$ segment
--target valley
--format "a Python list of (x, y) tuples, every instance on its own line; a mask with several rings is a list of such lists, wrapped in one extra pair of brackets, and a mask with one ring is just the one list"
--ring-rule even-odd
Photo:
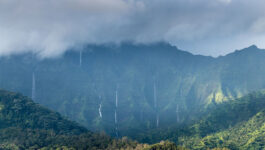
[[(66, 53), (60, 58), (39, 58), (33, 54), (14, 55), (9, 57), (1, 57), (0, 62), (0, 84), (1, 88), (22, 93), (37, 102), (55, 111), (85, 127), (82, 131), (86, 140), (86, 133), (87, 129), (94, 132), (100, 133), (104, 132), (114, 138), (120, 138), (127, 137), (140, 143), (154, 144), (169, 140), (182, 147), (193, 149), (200, 149), (224, 147), (229, 149), (257, 147), (262, 149), (264, 137), (263, 131), (264, 125), (264, 94), (265, 80), (263, 76), (265, 69), (263, 65), (265, 61), (265, 51), (253, 46), (217, 58), (192, 54), (178, 49), (165, 43), (159, 43), (148, 45), (136, 45), (129, 43), (125, 43), (119, 46), (104, 45), (106, 46), (89, 45), (81, 51), (73, 50)], [(43, 124), (37, 124), (38, 130), (47, 134), (41, 127)], [(19, 128), (17, 133), (25, 134), (23, 130)], [(237, 138), (236, 133), (243, 135), (241, 139)], [(112, 138), (106, 136), (106, 140), (110, 142)], [(34, 126), (32, 131), (28, 133), (35, 132)], [(251, 136), (253, 140), (246, 139)]]

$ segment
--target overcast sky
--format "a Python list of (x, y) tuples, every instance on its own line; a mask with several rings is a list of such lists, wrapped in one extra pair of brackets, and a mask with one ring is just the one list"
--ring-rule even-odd
[(233, 51), (239, 49), (255, 44), (261, 48), (265, 48), (265, 0), (0, 0), (0, 55), (4, 55), (32, 51), (44, 57), (57, 56), (61, 54), (67, 49), (87, 43), (95, 43), (99, 44), (113, 42), (118, 43), (122, 41), (131, 41), (143, 43), (148, 43), (160, 41), (166, 41), (182, 49), (197, 54), (210, 55), (214, 56), (223, 55)]

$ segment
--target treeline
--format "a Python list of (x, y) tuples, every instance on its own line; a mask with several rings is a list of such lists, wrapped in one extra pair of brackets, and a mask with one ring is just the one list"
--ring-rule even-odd
[(9, 150), (37, 149), (48, 150), (52, 149), (61, 150), (96, 150), (101, 149), (114, 150), (118, 149), (123, 150), (129, 150), (133, 149), (137, 150), (162, 149), (180, 149), (175, 144), (168, 142), (163, 142), (156, 145), (141, 144), (126, 137), (119, 139), (115, 139), (103, 133), (93, 133), (74, 122), (67, 120), (58, 113), (52, 111), (35, 103), (30, 99), (20, 94), (6, 91), (0, 89), (0, 149)]

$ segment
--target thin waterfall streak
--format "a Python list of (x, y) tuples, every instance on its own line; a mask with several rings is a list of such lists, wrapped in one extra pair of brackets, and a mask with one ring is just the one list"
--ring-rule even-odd
[(115, 105), (117, 109), (118, 105), (118, 91), (116, 89), (116, 105)]
[(102, 104), (101, 95), (99, 95), (99, 100), (100, 102), (98, 112), (99, 110), (99, 117), (102, 118)]
[(31, 95), (32, 100), (35, 100), (36, 92), (36, 83), (35, 78), (35, 74), (33, 71), (32, 78), (32, 97)]
[(177, 121), (178, 123), (180, 119), (179, 118), (179, 105), (177, 105), (176, 109)]
[(159, 127), (159, 115), (157, 113), (156, 118), (156, 126)]
[(115, 93), (115, 115), (114, 113), (115, 121), (115, 129), (116, 135), (118, 138), (118, 118), (117, 114), (118, 106), (118, 85)]
[(99, 115), (101, 119), (102, 117), (102, 103), (100, 103), (99, 108)]
[(80, 67), (82, 67), (82, 51), (80, 51), (80, 55), (79, 62)]
[(156, 89), (157, 91), (156, 87), (156, 83), (154, 82), (153, 88), (154, 92), (154, 108), (157, 108), (157, 94), (156, 91), (157, 93)]
[(115, 109), (115, 124), (117, 124), (117, 111)]
[(115, 130), (116, 134), (116, 137), (118, 137), (118, 128), (116, 126)]
[(118, 124), (117, 119), (117, 111), (115, 109), (115, 129), (116, 137), (118, 137), (118, 127), (117, 122)]

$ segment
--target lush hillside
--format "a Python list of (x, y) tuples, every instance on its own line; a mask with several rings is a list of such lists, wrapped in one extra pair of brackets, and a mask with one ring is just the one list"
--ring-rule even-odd
[(193, 132), (192, 136), (186, 137), (182, 138), (178, 138), (178, 143), (189, 147), (195, 149), (221, 147), (225, 147), (231, 149), (264, 149), (265, 143), (265, 136), (264, 132), (265, 122), (265, 92), (263, 91), (261, 92), (255, 92), (236, 100), (228, 102), (220, 106), (214, 110), (205, 118), (200, 121), (194, 125), (189, 129)]
[(73, 150), (78, 149), (93, 149), (97, 150), (102, 149), (117, 150), (115, 149), (128, 150), (150, 150), (163, 149), (167, 150), (171, 149), (182, 150), (185, 148), (178, 147), (173, 143), (166, 141), (153, 145), (141, 144), (124, 137), (120, 139), (113, 139), (103, 133), (93, 133), (88, 131), (88, 130), (74, 122), (68, 120), (64, 118), (58, 113), (52, 111), (35, 103), (30, 99), (20, 94), (6, 91), (0, 89), (0, 149), (8, 149), (12, 150), (19, 149), (44, 149), (42, 150), (51, 149), (69, 149)]
[(175, 125), (192, 120), (196, 120), (199, 113), (209, 106), (211, 107), (224, 101), (240, 97), (252, 91), (264, 89), (265, 85), (265, 79), (263, 76), (265, 69), (263, 66), (265, 63), (265, 52), (254, 46), (233, 53), (226, 56), (215, 58), (196, 55), (191, 54), (164, 43), (160, 43), (148, 45), (135, 45), (130, 43), (126, 43), (119, 46), (111, 45), (89, 45), (83, 49), (69, 51), (60, 58), (40, 59), (36, 58), (34, 54), (23, 54), (0, 58), (0, 87), (13, 91), (17, 91), (31, 97), (37, 102), (57, 111), (94, 131), (105, 131), (109, 134), (120, 137), (126, 135), (131, 136), (148, 130), (167, 127), (169, 125)]
[(35, 103), (30, 99), (19, 94), (0, 90), (0, 148), (7, 149), (28, 149), (51, 148), (57, 148), (90, 149), (111, 149), (131, 147), (131, 148), (140, 147), (144, 147), (144, 146), (126, 139), (118, 140), (114, 140), (107, 136), (103, 134), (95, 134), (73, 122), (69, 121), (61, 116), (60, 114), (53, 112)]
[(157, 144), (150, 145), (146, 148), (143, 150), (188, 150), (188, 149), (183, 147), (177, 146), (175, 145), (177, 144), (167, 141), (162, 141), (159, 143), (155, 143)]
[(7, 92), (3, 90), (0, 90), (0, 128), (15, 127), (35, 129), (41, 129), (48, 130), (52, 129), (55, 133), (64, 134), (64, 133), (71, 134), (79, 134), (87, 131), (88, 130), (84, 128), (73, 122), (69, 121), (65, 119), (58, 113), (53, 112), (39, 105), (34, 103), (33, 101), (26, 97), (16, 93)]
[(207, 116), (203, 117), (200, 121), (198, 121), (192, 125), (188, 126), (171, 127), (171, 128), (159, 130), (155, 130), (152, 132), (141, 133), (138, 137), (141, 141), (148, 142), (156, 142), (162, 139), (170, 139), (178, 144), (191, 149), (223, 148), (232, 149), (264, 149), (265, 143), (265, 92), (263, 91), (261, 92), (255, 92), (241, 98), (232, 101), (226, 102), (210, 110)]
[(254, 117), (253, 117), (247, 121), (244, 121), (231, 128), (212, 134), (208, 135), (203, 138), (193, 140), (193, 139), (189, 142), (185, 143), (185, 145), (191, 145), (188, 147), (192, 147), (192, 149), (200, 149), (204, 148), (204, 149), (208, 148), (225, 147), (231, 149), (246, 149), (248, 150), (265, 149), (265, 110), (258, 112)]

